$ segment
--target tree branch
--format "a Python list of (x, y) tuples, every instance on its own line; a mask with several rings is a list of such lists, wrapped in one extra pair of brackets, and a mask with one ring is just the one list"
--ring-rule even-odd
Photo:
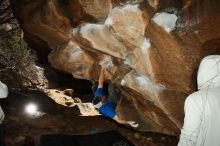
[(8, 69), (13, 69), (15, 66), (11, 67), (6, 67), (0, 70), (0, 72), (4, 71)]
[(1, 9), (0, 7), (0, 15), (1, 15), (5, 13), (10, 10), (11, 11), (12, 11), (10, 5), (6, 6), (8, 7)]

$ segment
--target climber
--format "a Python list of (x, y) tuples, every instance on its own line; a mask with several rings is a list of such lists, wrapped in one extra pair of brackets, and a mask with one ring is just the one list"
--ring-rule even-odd
[(178, 146), (220, 146), (220, 137), (219, 139), (220, 133), (220, 93), (220, 55), (211, 55), (204, 58), (200, 64), (197, 76), (198, 91), (190, 95), (186, 99), (184, 109), (185, 113), (184, 124), (182, 129)]
[[(0, 105), (0, 146), (4, 146), (3, 130), (3, 125), (2, 124), (5, 116), (3, 111)], [(6, 98), (8, 95), (8, 89), (6, 85), (0, 81), (0, 100), (2, 98)]]
[(135, 128), (139, 126), (140, 125), (134, 122), (135, 121), (130, 121), (124, 120), (120, 118), (119, 117), (116, 113), (115, 109), (117, 104), (117, 101), (120, 95), (120, 93), (119, 89), (116, 88), (114, 84), (110, 84), (108, 90), (109, 88), (109, 97), (104, 94), (103, 90), (104, 74), (105, 68), (101, 63), (101, 71), (99, 76), (98, 87), (95, 92), (95, 96), (93, 100), (94, 107), (98, 110), (101, 115), (108, 117), (112, 119), (121, 124), (126, 124), (130, 125), (130, 126)]

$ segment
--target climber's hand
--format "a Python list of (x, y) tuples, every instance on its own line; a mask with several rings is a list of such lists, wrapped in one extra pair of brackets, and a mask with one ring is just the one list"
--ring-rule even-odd
[(131, 127), (136, 128), (140, 125), (134, 121), (128, 121), (128, 123)]
[(99, 65), (103, 66), (101, 67), (107, 69), (113, 67), (113, 63), (111, 57), (105, 57), (99, 62)]
[(105, 62), (104, 61), (100, 61), (99, 64), (102, 68), (105, 68)]

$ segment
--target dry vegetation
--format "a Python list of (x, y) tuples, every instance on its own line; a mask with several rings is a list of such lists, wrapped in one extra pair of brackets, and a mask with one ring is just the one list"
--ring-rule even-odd
[(1, 0), (0, 3), (0, 80), (8, 85), (10, 89), (17, 90), (23, 89), (25, 87), (33, 87), (34, 85), (31, 79), (34, 77), (34, 72), (36, 71), (32, 66), (36, 63), (36, 59), (35, 55), (32, 54), (30, 49), (25, 41), (24, 42), (23, 36), (23, 32), (19, 25), (19, 23), (14, 17), (11, 9), (9, 0)]

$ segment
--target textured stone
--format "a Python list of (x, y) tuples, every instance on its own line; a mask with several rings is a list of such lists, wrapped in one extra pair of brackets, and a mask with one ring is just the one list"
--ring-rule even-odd
[(104, 0), (106, 1), (100, 0), (81, 0), (79, 1), (82, 6), (84, 11), (89, 14), (95, 17), (96, 18), (101, 20), (106, 18), (108, 15), (112, 7), (112, 5), (111, 0)]
[(72, 97), (73, 97), (74, 91), (73, 89), (66, 89), (63, 91), (65, 95)]
[(36, 38), (52, 50), (49, 55), (48, 59), (51, 65), (55, 68), (69, 73), (78, 78), (90, 80), (98, 79), (100, 68), (99, 63), (107, 60), (106, 82), (115, 82), (118, 86), (122, 85), (122, 98), (118, 105), (117, 110), (120, 116), (126, 119), (135, 120), (141, 125), (138, 130), (158, 132), (174, 135), (178, 134), (183, 121), (183, 104), (186, 96), (196, 89), (195, 75), (201, 58), (209, 54), (220, 54), (220, 8), (219, 10), (220, 0), (215, 0), (211, 1), (207, 0), (202, 1), (196, 0), (183, 0), (183, 2), (172, 0), (163, 1), (161, 0), (106, 0), (105, 2), (100, 0), (67, 0), (63, 1), (59, 0), (25, 0), (29, 3), (19, 3), (20, 7), (15, 8), (19, 15), (17, 17), (21, 20), (27, 39), (32, 40)]

